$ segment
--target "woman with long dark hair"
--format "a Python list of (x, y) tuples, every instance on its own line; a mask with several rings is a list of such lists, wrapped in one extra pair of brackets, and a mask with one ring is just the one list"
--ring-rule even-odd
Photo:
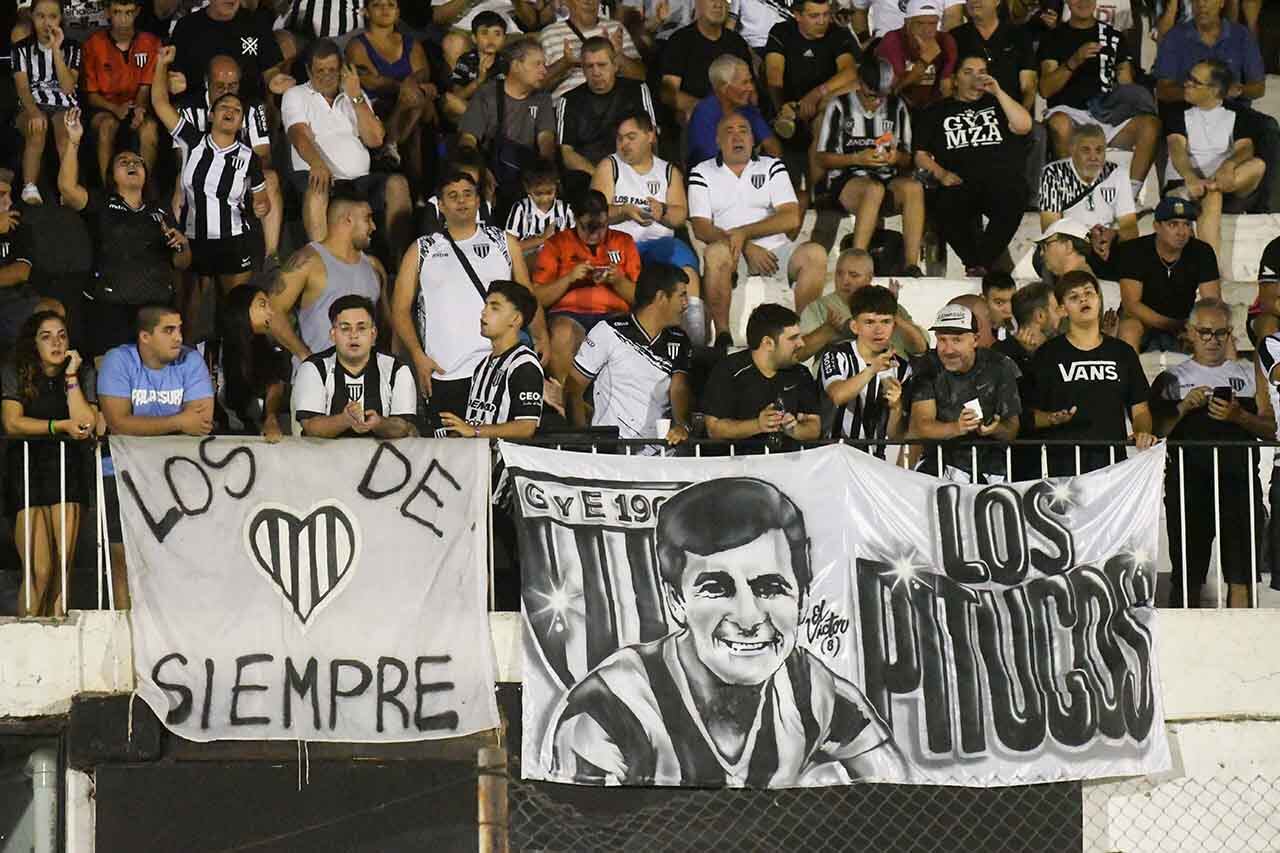
[(232, 289), (224, 298), (220, 313), (217, 340), (206, 343), (205, 354), (215, 389), (215, 432), (223, 434), (261, 435), (271, 442), (279, 441), (283, 434), (281, 419), (289, 413), (283, 390), (291, 367), (288, 353), (278, 348), (270, 334), (273, 311), (265, 292), (256, 286), (245, 285)]
[[(19, 616), (60, 616), (66, 614), (66, 591), (62, 588), (60, 567), (64, 548), (68, 567), (73, 562), (82, 506), (92, 487), (79, 454), (67, 451), (65, 473), (61, 472), (62, 454), (56, 441), (10, 442), (6, 475), (8, 508), (16, 513), (14, 537), (25, 567), (23, 585), (18, 598)], [(11, 361), (0, 370), (0, 409), (5, 433), (10, 437), (43, 436), (84, 441), (102, 431), (96, 406), (92, 370), (69, 345), (66, 323), (56, 311), (38, 311), (22, 325)], [(65, 503), (62, 496), (62, 476), (65, 480)], [(24, 465), (24, 443), (29, 463)], [(31, 590), (25, 588), (30, 577)]]

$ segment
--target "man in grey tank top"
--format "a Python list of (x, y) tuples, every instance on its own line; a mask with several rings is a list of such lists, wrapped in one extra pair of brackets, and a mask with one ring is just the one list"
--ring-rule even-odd
[(330, 348), (328, 307), (339, 298), (353, 293), (381, 304), (382, 291), (386, 278), (384, 267), (375, 257), (366, 254), (375, 227), (371, 207), (367, 201), (335, 195), (330, 201), (327, 211), (327, 235), (324, 241), (310, 243), (297, 250), (280, 269), (271, 291), (271, 301), (277, 317), (293, 318), (296, 310), (296, 330), (291, 322), (273, 323), (272, 333), (276, 340), (293, 354), (294, 367), (314, 353)]

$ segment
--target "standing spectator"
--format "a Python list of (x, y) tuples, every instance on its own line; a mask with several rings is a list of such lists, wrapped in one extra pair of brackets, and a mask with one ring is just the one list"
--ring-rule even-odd
[[(1054, 286), (1055, 295), (1067, 314), (1067, 331), (1041, 345), (1029, 365), (1036, 398), (1028, 403), (1038, 435), (1054, 440), (1101, 440), (1119, 443), (1132, 438), (1140, 451), (1154, 444), (1148, 398), (1149, 385), (1136, 351), (1122, 341), (1103, 334), (1100, 327), (1102, 296), (1097, 280), (1088, 272), (1074, 271), (1059, 277)], [(1114, 447), (1096, 446), (1055, 446), (1047, 449), (1048, 476), (1065, 476), (1092, 471), (1123, 458), (1124, 452)]]
[(890, 92), (879, 60), (873, 54), (863, 58), (854, 90), (832, 98), (820, 123), (814, 157), (817, 166), (829, 173), (829, 192), (846, 212), (854, 215), (853, 247), (867, 250), (883, 217), (901, 211), (905, 262), (903, 275), (918, 277), (924, 274), (919, 267), (925, 219), (925, 198), (923, 186), (912, 174), (912, 123), (906, 101)]
[(235, 289), (225, 298), (218, 316), (218, 336), (205, 345), (205, 359), (211, 375), (215, 394), (214, 430), (217, 434), (261, 435), (270, 443), (277, 443), (283, 436), (289, 409), (284, 389), (292, 374), (288, 351), (277, 348), (271, 334), (274, 313), (268, 295), (256, 286), (246, 285)]
[(876, 56), (889, 64), (894, 72), (892, 92), (902, 96), (914, 110), (937, 104), (939, 100), (952, 94), (954, 87), (953, 77), (959, 58), (955, 42), (951, 35), (939, 30), (941, 7), (938, 0), (910, 0), (906, 7), (906, 19), (902, 27), (886, 34), (875, 49)]
[(695, 346), (706, 343), (705, 310), (702, 301), (697, 257), (687, 244), (675, 236), (674, 230), (687, 222), (688, 206), (683, 177), (677, 167), (655, 156), (656, 133), (649, 114), (638, 112), (624, 118), (617, 126), (617, 153), (609, 156), (597, 167), (592, 186), (609, 200), (610, 220), (618, 230), (629, 234), (635, 241), (642, 264), (656, 263), (671, 264), (683, 270), (688, 287), (688, 309), (682, 323)]
[(423, 45), (400, 29), (400, 10), (398, 0), (372, 0), (366, 8), (367, 27), (346, 44), (346, 60), (358, 71), (362, 88), (373, 97), (375, 112), (386, 125), (385, 143), (380, 151), (394, 163), (403, 162), (411, 187), (421, 186), (424, 174), (423, 152), (424, 130), (436, 124), (436, 88), (431, 81), (431, 72)]
[[(793, 18), (789, 15), (770, 29), (764, 53), (764, 63), (767, 86), (775, 108), (781, 111), (788, 108), (791, 115), (801, 121), (785, 147), (801, 155), (806, 153), (813, 138), (809, 127), (829, 99), (849, 89), (857, 77), (856, 57), (858, 48), (850, 32), (844, 27), (832, 27), (830, 0), (794, 0), (792, 6)], [(804, 165), (803, 155), (797, 164)]]
[(741, 35), (757, 56), (763, 59), (771, 32), (774, 26), (792, 19), (792, 10), (786, 0), (730, 0), (730, 17), (736, 31)]
[(480, 85), (495, 77), (505, 76), (508, 69), (508, 59), (503, 52), (507, 36), (506, 21), (494, 11), (485, 10), (475, 15), (471, 23), (472, 40), (475, 46), (457, 58), (449, 75), (448, 88), (443, 101), (443, 109), (448, 119), (456, 123), (465, 112), (468, 102)]
[(615, 151), (617, 127), (625, 117), (638, 112), (648, 115), (651, 125), (654, 121), (653, 105), (647, 84), (641, 81), (619, 78), (614, 46), (606, 38), (592, 37), (582, 44), (581, 64), (585, 79), (584, 83), (568, 91), (558, 103), (558, 138), (560, 151), (566, 170), (563, 179), (567, 194), (572, 198), (588, 186), (598, 165)]
[[(183, 344), (181, 314), (167, 306), (145, 306), (138, 310), (135, 342), (118, 346), (107, 353), (102, 362), (97, 381), (97, 395), (108, 430), (115, 435), (149, 436), (179, 434), (202, 436), (210, 434), (213, 423), (213, 391), (209, 373), (198, 353)], [(115, 601), (119, 609), (129, 609), (126, 563), (119, 520), (119, 503), (114, 466), (104, 459), (104, 487)]]
[[(901, 439), (907, 430), (902, 386), (911, 378), (909, 362), (895, 353), (892, 342), (898, 308), (897, 297), (887, 288), (871, 284), (856, 291), (850, 303), (852, 339), (832, 345), (822, 354), (820, 362), (820, 380), (833, 409), (828, 435), (835, 439), (870, 440)], [(883, 444), (864, 449), (882, 459), (887, 455)]]
[(395, 357), (374, 351), (377, 333), (373, 302), (352, 293), (337, 300), (329, 308), (333, 348), (312, 355), (300, 366), (294, 378), (292, 405), (304, 436), (330, 438), (366, 435), (384, 439), (392, 439), (415, 435), (413, 420), (416, 415), (417, 398), (412, 368)]
[(970, 308), (953, 303), (941, 309), (930, 329), (936, 336), (936, 349), (926, 356), (923, 371), (913, 380), (911, 394), (910, 435), (937, 444), (927, 445), (917, 470), (959, 482), (1002, 482), (1009, 477), (1003, 451), (992, 442), (1013, 440), (1018, 435), (1022, 406), (1017, 387), (1018, 372), (1012, 361), (993, 349), (979, 346), (977, 318)]
[[(1263, 510), (1255, 450), (1236, 446), (1216, 448), (1179, 448), (1166, 466), (1165, 505), (1171, 561), (1170, 607), (1199, 607), (1201, 591), (1207, 575), (1215, 532), (1229, 534), (1218, 537), (1221, 571), (1229, 585), (1227, 607), (1248, 607), (1251, 599), (1251, 568), (1263, 565), (1261, 553), (1249, 554), (1262, 538)], [(1269, 409), (1267, 384), (1260, 367), (1230, 358), (1230, 307), (1216, 299), (1197, 301), (1188, 320), (1193, 357), (1159, 373), (1150, 390), (1150, 407), (1156, 434), (1172, 439), (1221, 443), (1272, 439), (1276, 433), (1274, 414), (1258, 415)], [(1247, 531), (1251, 495), (1255, 502), (1255, 531)], [(1187, 596), (1183, 599), (1183, 561), (1187, 574)], [(1183, 555), (1184, 521), (1186, 550)]]
[(568, 17), (553, 23), (541, 30), (539, 38), (548, 66), (546, 85), (552, 89), (552, 98), (559, 99), (571, 89), (582, 84), (585, 78), (580, 61), (580, 52), (591, 37), (606, 38), (614, 46), (619, 74), (642, 82), (646, 76), (645, 67), (629, 34), (621, 24), (601, 18), (602, 4), (596, 0), (566, 0)]
[[(1021, 221), (1027, 192), (1022, 169), (1025, 147), (1019, 137), (1031, 131), (1032, 119), (1022, 105), (1005, 92), (987, 72), (986, 60), (979, 56), (969, 56), (959, 64), (955, 94), (929, 113), (927, 120), (916, 123), (916, 164), (940, 183), (933, 201), (946, 241), (959, 256), (969, 276), (981, 277), (1002, 258)], [(985, 227), (980, 223), (984, 215), (988, 218)]]
[(1186, 108), (1173, 107), (1168, 112), (1167, 136), (1169, 156), (1166, 171), (1165, 192), (1179, 189), (1201, 206), (1196, 233), (1217, 252), (1220, 248), (1222, 215), (1248, 212), (1262, 189), (1267, 165), (1259, 155), (1266, 130), (1260, 122), (1262, 115), (1250, 109), (1237, 109), (1223, 104), (1231, 82), (1230, 69), (1219, 60), (1207, 60), (1194, 66), (1188, 74), (1185, 87)]
[(140, 10), (137, 0), (110, 0), (107, 4), (108, 26), (93, 33), (86, 41), (83, 52), (83, 75), (90, 125), (97, 137), (98, 166), (104, 182), (115, 150), (116, 136), (122, 126), (127, 126), (150, 173), (155, 167), (157, 149), (157, 125), (149, 110), (152, 78), (161, 43), (152, 33), (136, 31), (135, 22)]
[[(440, 232), (421, 237), (407, 250), (400, 265), (391, 305), (391, 324), (414, 369), (421, 394), (429, 399), (429, 415), (437, 419), (441, 413), (465, 411), (474, 369), (491, 349), (489, 341), (481, 335), (476, 320), (483, 309), (490, 281), (514, 280), (528, 287), (529, 277), (517, 240), (501, 228), (476, 224), (475, 215), (480, 191), (468, 173), (456, 172), (444, 176), (439, 195), (445, 225)], [(545, 350), (544, 333), (539, 323), (533, 330)]]
[[(854, 34), (862, 44), (867, 44), (870, 38), (880, 39), (891, 32), (902, 28), (906, 20), (906, 8), (902, 0), (853, 0), (851, 28)], [(966, 8), (966, 0), (942, 0), (942, 29), (949, 31), (959, 26), (964, 19)]]
[[(801, 330), (804, 340), (803, 346), (797, 354), (797, 360), (806, 361), (819, 354), (830, 345), (850, 339), (853, 333), (852, 327), (851, 300), (857, 292), (871, 284), (874, 273), (874, 263), (869, 253), (861, 249), (852, 248), (842, 251), (837, 260), (834, 276), (834, 289), (808, 305), (801, 316)], [(928, 350), (928, 335), (913, 320), (906, 308), (899, 302), (890, 341), (896, 355), (905, 359), (920, 355)], [(891, 279), (887, 289), (897, 299), (899, 284)]]
[[(260, 218), (269, 213), (270, 205), (261, 164), (256, 155), (239, 137), (245, 114), (244, 101), (236, 94), (223, 94), (211, 105), (209, 130), (203, 133), (185, 121), (170, 104), (166, 85), (161, 83), (153, 87), (152, 98), (157, 117), (171, 134), (182, 141), (189, 151), (182, 173), (186, 207), (186, 235), (191, 242), (191, 268), (205, 280), (216, 279), (224, 291), (246, 282), (257, 267), (257, 244), (253, 237), (251, 222), (254, 216)], [(165, 46), (157, 62), (156, 75), (163, 78), (173, 57), (174, 47)], [(246, 199), (251, 199), (252, 210), (247, 210)]]
[(270, 333), (278, 343), (293, 354), (295, 365), (331, 344), (329, 309), (339, 298), (354, 294), (375, 302), (383, 301), (383, 317), (387, 308), (382, 296), (386, 283), (386, 270), (377, 258), (367, 254), (375, 228), (371, 207), (366, 200), (338, 193), (330, 199), (325, 240), (311, 242), (297, 250), (278, 271), (271, 291), (272, 313), (277, 320), (271, 324)]
[(559, 173), (553, 161), (539, 160), (521, 174), (526, 194), (525, 198), (511, 208), (505, 229), (518, 240), (522, 252), (528, 257), (537, 252), (546, 241), (557, 232), (574, 227), (575, 222), (572, 210), (567, 202), (559, 196)]
[(1265, 68), (1258, 41), (1248, 28), (1223, 15), (1223, 0), (1198, 0), (1181, 4), (1190, 8), (1192, 18), (1174, 26), (1161, 40), (1152, 73), (1156, 80), (1156, 96), (1161, 102), (1176, 103), (1186, 100), (1184, 85), (1196, 65), (1211, 59), (1219, 61), (1229, 69), (1232, 82), (1223, 99), (1250, 101), (1263, 97), (1265, 88)]
[(1106, 279), (1117, 243), (1138, 237), (1137, 216), (1133, 190), (1126, 176), (1115, 163), (1107, 160), (1105, 131), (1098, 124), (1088, 123), (1075, 128), (1072, 135), (1069, 157), (1046, 165), (1039, 178), (1038, 206), (1041, 229), (1046, 230), (1064, 216), (1085, 226), (1095, 257), (1108, 268), (1100, 271)]
[(143, 305), (165, 305), (176, 307), (175, 273), (188, 269), (193, 261), (191, 243), (161, 206), (145, 199), (148, 168), (139, 154), (129, 149), (113, 156), (103, 190), (87, 189), (79, 183), (77, 150), (85, 130), (78, 109), (71, 109), (64, 115), (69, 153), (60, 166), (58, 185), (63, 205), (84, 215), (94, 239), (96, 266), (91, 352), (95, 356), (136, 339), (136, 314)]
[(459, 124), (458, 145), (484, 152), (497, 184), (496, 215), (501, 222), (522, 193), (520, 173), (537, 158), (555, 160), (555, 111), (550, 96), (541, 90), (547, 73), (544, 51), (532, 38), (516, 42), (509, 55), (510, 67), (507, 75), (481, 86), (471, 99)]
[[(589, 383), (592, 388), (592, 427), (615, 426), (621, 439), (664, 439), (671, 447), (689, 438), (692, 391), (689, 379), (692, 349), (690, 339), (679, 324), (687, 306), (687, 285), (682, 270), (667, 263), (646, 263), (637, 280), (633, 313), (596, 324), (575, 356), (566, 386), (569, 420), (576, 428), (587, 424), (587, 407), (583, 396)], [(669, 429), (664, 435), (659, 429), (658, 420), (669, 420)], [(650, 446), (641, 449), (642, 454), (654, 454), (657, 448)]]
[(817, 440), (821, 433), (820, 401), (816, 384), (810, 372), (796, 361), (796, 353), (802, 344), (798, 316), (787, 307), (773, 303), (764, 303), (753, 309), (747, 324), (747, 349), (720, 360), (709, 377), (703, 400), (708, 434), (711, 438), (738, 441), (764, 438), (773, 450), (789, 450), (798, 447), (797, 442)]
[(576, 227), (555, 234), (542, 246), (533, 275), (534, 292), (547, 314), (550, 348), (549, 368), (553, 378), (563, 383), (567, 377), (578, 349), (596, 324), (614, 315), (628, 313), (634, 301), (635, 285), (641, 270), (640, 256), (631, 235), (608, 227), (609, 206), (604, 194), (590, 189), (572, 203)]
[(750, 68), (754, 60), (751, 49), (741, 35), (726, 26), (729, 7), (728, 0), (694, 0), (696, 17), (693, 23), (679, 30), (669, 39), (663, 54), (662, 65), (661, 98), (675, 113), (680, 125), (688, 124), (698, 102), (711, 93), (710, 67), (717, 58), (725, 54), (736, 56)]
[(1197, 298), (1221, 298), (1220, 274), (1216, 254), (1210, 245), (1194, 236), (1194, 224), (1199, 212), (1196, 203), (1173, 197), (1166, 197), (1156, 206), (1154, 233), (1125, 243), (1117, 264), (1123, 312), (1118, 335), (1139, 353), (1151, 348), (1179, 350), (1178, 338)]
[(988, 272), (981, 280), (981, 294), (986, 303), (994, 334), (999, 341), (1014, 332), (1016, 327), (1013, 321), (1012, 300), (1017, 285), (1010, 274), (1003, 272)]
[(748, 275), (773, 276), (794, 285), (796, 308), (801, 311), (821, 294), (826, 278), (826, 250), (818, 243), (793, 241), (786, 235), (800, 227), (800, 210), (785, 165), (774, 157), (753, 155), (753, 138), (747, 118), (732, 113), (721, 120), (716, 132), (721, 154), (692, 168), (689, 183), (689, 208), (693, 233), (707, 245), (704, 257), (706, 298), (716, 331), (716, 346), (726, 349), (730, 341), (729, 316), (734, 270), (744, 282)]
[(361, 0), (285, 0), (281, 5), (283, 11), (275, 21), (276, 28), (308, 37), (339, 40), (360, 28), (362, 11), (367, 18), (372, 4)]
[(692, 166), (715, 157), (719, 152), (717, 129), (722, 118), (729, 113), (736, 112), (747, 118), (762, 152), (772, 156), (781, 158), (783, 150), (779, 139), (756, 105), (757, 95), (749, 64), (733, 54), (722, 54), (711, 63), (708, 74), (712, 91), (696, 103), (688, 119), (685, 136), (687, 153), (686, 162)]
[[(1058, 335), (1064, 315), (1051, 286), (1045, 282), (1033, 282), (1013, 292), (1011, 303), (1013, 317), (1017, 325), (1017, 331), (996, 342), (994, 348), (1014, 361), (1025, 380), (1030, 378), (1029, 370), (1031, 358), (1043, 343)], [(1021, 379), (1019, 383), (1020, 394), (1024, 400), (1031, 401), (1031, 395), (1022, 393), (1030, 384), (1024, 385)], [(1031, 431), (1031, 423), (1023, 424), (1021, 434), (1025, 439)]]
[(644, 56), (661, 55), (665, 52), (665, 46), (676, 31), (693, 23), (694, 17), (694, 0), (623, 0), (618, 5), (620, 19), (631, 35), (633, 41)]
[(76, 94), (81, 64), (81, 49), (79, 43), (66, 37), (62, 27), (61, 0), (36, 0), (31, 7), (33, 33), (13, 44), (12, 53), (13, 75), (21, 111), (18, 122), (26, 141), (23, 154), (23, 176), (25, 183), (21, 196), (23, 203), (38, 206), (44, 202), (38, 187), (47, 136), (51, 124), (58, 158), (66, 157), (66, 138), (62, 113), (78, 106)]
[(0, 350), (6, 350), (16, 339), (21, 325), (34, 310), (39, 298), (30, 283), (32, 262), (28, 234), (21, 228), (21, 212), (13, 207), (12, 195), (14, 175), (11, 170), (0, 168)]
[(1109, 95), (1119, 86), (1134, 83), (1133, 60), (1123, 34), (1095, 17), (1097, 0), (1066, 0), (1070, 13), (1069, 19), (1045, 33), (1039, 47), (1040, 77), (1039, 88), (1049, 107), (1046, 117), (1051, 142), (1056, 158), (1068, 157), (1071, 137), (1077, 125), (1096, 123), (1103, 128), (1109, 146), (1134, 151), (1129, 174), (1135, 199), (1153, 162), (1160, 135), (1160, 121), (1155, 115), (1138, 113), (1116, 125), (1100, 121), (1091, 113), (1090, 102)]
[(404, 175), (370, 171), (370, 151), (381, 147), (386, 137), (385, 129), (361, 87), (356, 69), (344, 64), (336, 43), (323, 39), (314, 43), (308, 68), (310, 81), (287, 90), (281, 101), (282, 122), (291, 145), (292, 181), (296, 190), (303, 195), (303, 222), (310, 240), (324, 240), (329, 195), (334, 182), (346, 182), (369, 199), (376, 215), (380, 218), (390, 256), (397, 258), (409, 241), (411, 222), (411, 195)]
[[(10, 441), (6, 471), (8, 511), (15, 514), (14, 541), (24, 560), (30, 555), (18, 593), (18, 616), (65, 617), (67, 592), (61, 584), (62, 555), (69, 570), (74, 564), (81, 509), (90, 499), (92, 484), (80, 453), (66, 452), (64, 465), (58, 444), (51, 441), (30, 442), (25, 449), (29, 462), (24, 465), (24, 441)], [(64, 319), (55, 311), (37, 311), (23, 322), (12, 361), (0, 368), (0, 409), (5, 434), (14, 439), (30, 436), (66, 436), (79, 442), (98, 434), (93, 370), (70, 345)]]
[(186, 12), (179, 0), (142, 0), (141, 11), (136, 24), (137, 30), (148, 32), (154, 35), (163, 42), (169, 40), (176, 25)]
[[(469, 174), (481, 189), (481, 198), (476, 214), (477, 224), (488, 225), (500, 224), (496, 219), (492, 201), (493, 190), (484, 157), (476, 148), (462, 147), (456, 150), (440, 172), (444, 175), (458, 170)], [(438, 195), (434, 194), (427, 198), (422, 208), (418, 230), (420, 234), (433, 233), (443, 228)], [(540, 164), (545, 164), (552, 161), (533, 159), (531, 165), (520, 170), (519, 174), (522, 182), (540, 168)]]
[(241, 67), (243, 95), (254, 102), (262, 101), (267, 90), (279, 95), (294, 82), (279, 70), (285, 59), (272, 28), (272, 16), (259, 16), (248, 8), (242, 8), (239, 0), (210, 0), (208, 5), (182, 17), (173, 29), (171, 41), (177, 52), (172, 68), (190, 81), (201, 79), (214, 56), (225, 55), (234, 58)]

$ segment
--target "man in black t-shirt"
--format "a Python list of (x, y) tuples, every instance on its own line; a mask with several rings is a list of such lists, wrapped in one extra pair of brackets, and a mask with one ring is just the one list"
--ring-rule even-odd
[(663, 52), (661, 87), (661, 100), (675, 112), (681, 125), (686, 125), (697, 103), (711, 92), (711, 86), (708, 74), (711, 63), (718, 57), (727, 53), (740, 58), (753, 68), (754, 56), (746, 41), (735, 31), (726, 27), (729, 9), (727, 0), (695, 0), (695, 22), (671, 35)]
[[(1067, 332), (1042, 344), (1031, 361), (1030, 371), (1034, 394), (1029, 403), (1038, 437), (1057, 440), (1103, 440), (1121, 443), (1131, 436), (1141, 451), (1155, 442), (1147, 400), (1149, 387), (1138, 354), (1123, 342), (1100, 333), (1102, 294), (1096, 279), (1088, 272), (1076, 270), (1059, 277), (1054, 286), (1055, 295), (1069, 318)], [(1050, 476), (1068, 476), (1097, 469), (1124, 458), (1123, 448), (1100, 446), (1057, 446), (1048, 448), (1047, 457)]]
[(789, 104), (797, 120), (796, 132), (784, 147), (807, 150), (810, 138), (809, 125), (830, 97), (848, 88), (857, 77), (856, 63), (858, 48), (850, 32), (844, 27), (832, 27), (830, 0), (796, 0), (791, 4), (794, 18), (777, 23), (770, 30), (765, 48), (764, 65), (767, 88), (776, 111)]
[(1221, 298), (1220, 276), (1216, 254), (1208, 244), (1194, 237), (1194, 223), (1200, 211), (1194, 202), (1174, 197), (1164, 197), (1156, 208), (1154, 233), (1120, 244), (1120, 253), (1115, 263), (1121, 294), (1123, 315), (1117, 335), (1139, 352), (1151, 349), (1179, 349), (1178, 340), (1197, 295), (1201, 298)]
[(941, 185), (930, 203), (935, 207), (946, 241), (961, 258), (969, 276), (981, 277), (1002, 257), (1017, 230), (1025, 207), (1027, 188), (1022, 171), (1027, 149), (1020, 138), (1032, 129), (1032, 116), (987, 73), (987, 62), (980, 56), (963, 57), (955, 76), (955, 94), (919, 118), (915, 124), (916, 166), (928, 172)]
[[(1034, 386), (1031, 373), (1031, 361), (1037, 351), (1049, 340), (1059, 335), (1063, 314), (1051, 285), (1043, 281), (1028, 284), (1015, 291), (1012, 300), (1013, 317), (1017, 324), (1017, 331), (996, 342), (993, 348), (1010, 358), (1020, 371), (1018, 387), (1020, 397), (1028, 407), (1034, 400)], [(1021, 445), (1013, 448), (1012, 457), (1015, 480), (1038, 479), (1041, 475), (1041, 456), (1039, 447)], [(1036, 435), (1034, 419), (1028, 416), (1021, 419), (1019, 440), (1033, 439)]]
[(754, 440), (764, 437), (773, 450), (796, 450), (797, 442), (817, 440), (821, 432), (820, 403), (817, 386), (811, 373), (796, 361), (795, 355), (803, 343), (798, 316), (788, 308), (773, 302), (756, 306), (748, 320), (747, 330), (748, 350), (733, 354), (719, 362), (710, 375), (702, 400), (708, 434), (713, 438), (740, 441)]
[(210, 60), (219, 54), (233, 57), (242, 68), (241, 94), (256, 102), (262, 101), (265, 87), (278, 94), (294, 82), (276, 68), (285, 60), (269, 22), (249, 10), (240, 8), (239, 0), (211, 0), (209, 5), (182, 18), (173, 29), (172, 43), (178, 50), (171, 70), (184, 74), (189, 89), (204, 79)]
[[(972, 310), (963, 305), (949, 304), (940, 311), (930, 329), (935, 333), (936, 348), (923, 357), (911, 385), (911, 407), (909, 436), (930, 441), (916, 470), (961, 482), (990, 482), (1004, 482), (1009, 475), (1004, 453), (992, 442), (1013, 440), (1018, 434), (1022, 406), (1017, 387), (1018, 370), (1011, 360), (995, 350), (978, 346), (978, 322)], [(986, 445), (975, 450), (977, 443)]]

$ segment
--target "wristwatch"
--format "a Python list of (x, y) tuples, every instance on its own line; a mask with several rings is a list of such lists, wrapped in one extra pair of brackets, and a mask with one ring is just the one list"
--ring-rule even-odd
[(350, 99), (353, 104), (358, 106), (366, 101), (364, 95), (357, 95)]

